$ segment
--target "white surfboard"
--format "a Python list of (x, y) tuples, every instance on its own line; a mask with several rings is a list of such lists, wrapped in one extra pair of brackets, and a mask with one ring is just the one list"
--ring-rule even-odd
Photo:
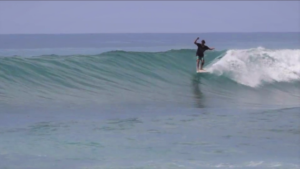
[(208, 71), (204, 70), (197, 70), (197, 73), (208, 73)]

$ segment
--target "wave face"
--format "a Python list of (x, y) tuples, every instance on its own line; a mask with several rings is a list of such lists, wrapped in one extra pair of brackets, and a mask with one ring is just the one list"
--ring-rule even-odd
[[(162, 52), (140, 52), (112, 51), (96, 55), (72, 55), (68, 56), (48, 55), (33, 57), (0, 57), (0, 70), (0, 100), (2, 104), (22, 104), (46, 102), (53, 101), (51, 102), (85, 103), (85, 101), (89, 103), (118, 102), (126, 100), (147, 100), (187, 102), (185, 98), (191, 98), (190, 89), (190, 84), (196, 84), (198, 93), (205, 93), (216, 98), (230, 97), (232, 99), (239, 99), (233, 94), (237, 87), (240, 89), (244, 98), (254, 93), (258, 94), (267, 87), (269, 93), (281, 92), (281, 96), (289, 97), (293, 95), (290, 99), (295, 101), (299, 100), (299, 90), (298, 86), (300, 79), (300, 50), (292, 50), (288, 49), (276, 50), (272, 50), (259, 47), (251, 49), (239, 50), (210, 51), (206, 53), (205, 59), (206, 63), (206, 69), (211, 73), (207, 74), (196, 74), (195, 71), (195, 50), (185, 49)], [(279, 83), (284, 83), (284, 85), (276, 85)]]

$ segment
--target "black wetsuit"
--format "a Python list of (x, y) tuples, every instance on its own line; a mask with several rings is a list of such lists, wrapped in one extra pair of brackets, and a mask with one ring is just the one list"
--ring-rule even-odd
[(195, 44), (198, 46), (198, 50), (197, 51), (196, 56), (198, 56), (198, 59), (201, 60), (204, 56), (204, 52), (210, 48), (205, 45), (203, 47), (202, 44), (198, 43)]

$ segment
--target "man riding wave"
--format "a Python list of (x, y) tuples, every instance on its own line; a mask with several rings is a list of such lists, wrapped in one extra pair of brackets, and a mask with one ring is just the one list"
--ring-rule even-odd
[(209, 47), (205, 45), (205, 39), (204, 41), (203, 39), (201, 44), (196, 42), (198, 41), (197, 40), (200, 38), (198, 37), (194, 42), (194, 44), (198, 46), (198, 47), (197, 51), (196, 56), (198, 56), (197, 63), (197, 72), (199, 69), (199, 63), (201, 59), (201, 66), (200, 70), (203, 70), (204, 60), (204, 52), (207, 50), (214, 50), (214, 48), (209, 48)]

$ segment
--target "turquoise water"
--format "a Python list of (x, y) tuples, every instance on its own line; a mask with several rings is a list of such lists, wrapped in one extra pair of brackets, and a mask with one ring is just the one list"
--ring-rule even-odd
[[(299, 33), (211, 33), (209, 34), (119, 34), (65, 35), (0, 35), (0, 168), (76, 168), (80, 169), (113, 168), (222, 168), (300, 168), (300, 132), (299, 128), (300, 96), (300, 50)], [(215, 47), (216, 51), (207, 51), (205, 57), (207, 74), (197, 74), (194, 39), (198, 36), (206, 39), (208, 47)]]

